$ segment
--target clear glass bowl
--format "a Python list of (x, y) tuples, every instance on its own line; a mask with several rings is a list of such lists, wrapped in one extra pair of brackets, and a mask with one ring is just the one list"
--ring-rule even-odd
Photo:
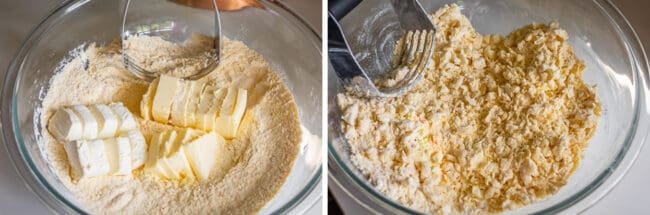
[[(462, 7), (462, 13), (468, 17), (477, 31), (482, 34), (506, 34), (519, 27), (533, 22), (542, 23), (558, 21), (561, 27), (567, 30), (570, 37), (569, 41), (578, 57), (584, 60), (587, 67), (583, 77), (588, 84), (597, 85), (597, 93), (601, 100), (603, 112), (595, 135), (589, 142), (579, 166), (569, 179), (568, 183), (557, 193), (542, 201), (508, 212), (516, 214), (551, 214), (563, 211), (571, 215), (584, 210), (608, 193), (623, 176), (634, 161), (646, 139), (649, 127), (648, 84), (648, 63), (639, 40), (633, 30), (623, 16), (611, 2), (605, 0), (581, 1), (550, 0), (544, 1), (525, 1), (517, 0), (495, 1), (464, 0), (460, 1), (444, 0), (420, 0), (424, 7), (430, 14), (444, 4), (455, 3)], [(379, 213), (419, 213), (384, 196), (372, 187), (354, 165), (350, 162), (348, 146), (340, 131), (340, 115), (336, 103), (336, 94), (343, 91), (341, 84), (331, 69), (328, 73), (328, 100), (329, 170), (331, 182), (340, 186), (363, 206), (372, 211)], [(377, 18), (368, 14), (381, 13), (391, 6), (387, 3), (378, 5), (376, 1), (364, 1), (341, 21), (345, 32), (352, 35), (373, 35), (373, 29), (368, 29), (367, 22), (377, 22), (384, 26), (395, 26), (396, 20), (390, 19), (388, 15)], [(360, 46), (368, 46), (378, 49), (373, 53), (381, 53), (381, 47), (374, 44), (350, 42), (351, 49), (361, 50)], [(361, 64), (372, 66), (374, 62), (366, 63)], [(387, 62), (379, 62), (374, 65), (381, 65)]]
[[(1, 133), (4, 143), (14, 165), (28, 187), (57, 214), (84, 214), (83, 207), (59, 180), (48, 166), (47, 158), (39, 148), (37, 133), (42, 123), (34, 113), (39, 106), (56, 68), (69, 51), (85, 42), (93, 42), (106, 43), (119, 37), (121, 25), (120, 1), (108, 0), (77, 0), (64, 3), (43, 20), (28, 36), (4, 77), (0, 113), (2, 125)], [(311, 114), (321, 112), (322, 87), (320, 37), (293, 12), (279, 1), (262, 1), (266, 9), (252, 8), (221, 14), (223, 34), (227, 37), (241, 40), (261, 54), (280, 75), (291, 90), (298, 105), (302, 125), (312, 134), (320, 136), (322, 127), (322, 114)], [(286, 213), (288, 211), (304, 211), (312, 207), (321, 197), (322, 192), (319, 188), (321, 180), (321, 164), (315, 165), (312, 150), (320, 151), (320, 144), (307, 144), (303, 143), (292, 170), (284, 185), (276, 195), (259, 213), (264, 214)]]

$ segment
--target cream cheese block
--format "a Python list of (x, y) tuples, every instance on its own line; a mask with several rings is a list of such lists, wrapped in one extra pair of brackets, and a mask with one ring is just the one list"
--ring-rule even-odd
[(86, 106), (80, 105), (76, 105), (69, 108), (63, 108), (56, 111), (48, 122), (48, 129), (53, 136), (62, 142), (86, 139), (86, 140), (107, 138), (117, 136), (121, 133), (137, 129), (137, 124), (132, 114), (121, 102), (106, 104), (95, 104)]
[(48, 129), (53, 136), (57, 139), (63, 141), (69, 141), (81, 139), (83, 134), (83, 126), (80, 118), (74, 111), (70, 109), (65, 108), (55, 112), (48, 122)]
[(178, 79), (171, 76), (161, 75), (159, 79), (160, 79), (156, 90), (151, 109), (152, 111), (152, 116), (155, 121), (166, 123), (170, 120), (169, 119), (172, 104), (176, 95), (177, 90), (181, 87), (181, 80)]
[(72, 107), (72, 109), (80, 118), (82, 123), (82, 138), (85, 139), (93, 139), (97, 138), (98, 130), (98, 123), (94, 116), (93, 115), (87, 107), (82, 105), (76, 105)]
[(117, 117), (119, 121), (118, 132), (124, 132), (132, 130), (137, 129), (137, 123), (131, 112), (126, 108), (122, 102), (118, 102), (116, 103), (112, 103), (108, 105)]
[(142, 133), (138, 130), (133, 130), (122, 134), (122, 137), (128, 138), (131, 148), (131, 161), (132, 169), (136, 169), (141, 167), (145, 163), (146, 159), (147, 151), (147, 144), (145, 139)]
[(98, 131), (97, 138), (103, 138), (114, 137), (118, 131), (119, 121), (117, 117), (113, 112), (107, 105), (103, 104), (95, 104), (90, 106), (89, 105), (89, 110), (97, 121), (98, 125)]
[(110, 166), (106, 150), (104, 141), (100, 139), (95, 140), (82, 140), (66, 142), (64, 145), (69, 161), (72, 178), (77, 179), (99, 176), (108, 174), (110, 170)]

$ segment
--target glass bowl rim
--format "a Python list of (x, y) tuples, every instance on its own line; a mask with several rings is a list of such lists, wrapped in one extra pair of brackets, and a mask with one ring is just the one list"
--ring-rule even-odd
[[(3, 97), (0, 101), (0, 125), (12, 125), (0, 129), (0, 133), (3, 137), (2, 141), (13, 167), (29, 190), (37, 196), (40, 201), (52, 211), (56, 211), (57, 203), (61, 203), (76, 213), (85, 214), (86, 212), (70, 201), (57, 191), (39, 171), (29, 155), (21, 134), (21, 129), (18, 122), (16, 97), (20, 80), (18, 73), (22, 68), (22, 63), (32, 48), (32, 44), (38, 41), (47, 29), (47, 24), (53, 16), (68, 8), (74, 7), (74, 4), (85, 4), (88, 0), (67, 0), (52, 10), (28, 33), (10, 64), (4, 77), (2, 91)], [(322, 37), (294, 10), (283, 2), (279, 1), (259, 1), (265, 6), (263, 10), (280, 16), (285, 19), (287, 25), (291, 25), (308, 36), (307, 38), (322, 55), (321, 45)], [(286, 213), (299, 205), (312, 193), (321, 191), (315, 189), (321, 181), (322, 169), (322, 164), (313, 173), (306, 186), (286, 203), (271, 213), (276, 214)], [(277, 12), (285, 12), (288, 16), (283, 15)], [(1, 113), (11, 113), (9, 117)], [(19, 155), (14, 155), (15, 151), (19, 151)]]
[[(593, 195), (596, 190), (611, 179), (609, 187), (605, 188), (599, 196), (591, 202), (584, 205), (580, 210), (585, 210), (590, 207), (612, 190), (612, 189), (626, 173), (635, 161), (648, 135), (637, 138), (638, 132), (641, 105), (645, 104), (647, 99), (645, 93), (648, 89), (646, 83), (648, 67), (647, 57), (638, 36), (628, 21), (618, 8), (609, 0), (592, 0), (617, 29), (618, 31), (618, 36), (624, 39), (624, 44), (629, 46), (631, 42), (636, 47), (627, 47), (628, 59), (633, 63), (632, 68), (634, 72), (632, 76), (636, 94), (634, 98), (636, 103), (633, 113), (634, 117), (630, 128), (627, 133), (623, 146), (607, 169), (601, 173), (590, 183), (584, 188), (573, 194), (556, 204), (542, 210), (533, 212), (533, 214), (551, 214), (564, 211)], [(411, 214), (422, 214), (422, 212), (412, 209), (395, 201), (378, 191), (363, 178), (359, 177), (354, 171), (353, 168), (345, 163), (337, 152), (336, 148), (329, 137), (331, 131), (328, 131), (328, 157), (334, 161), (336, 166), (340, 167), (343, 171), (345, 179), (352, 179), (352, 184), (359, 186), (372, 197), (379, 199), (380, 202), (400, 211)], [(624, 168), (614, 178), (610, 177), (621, 167)], [(341, 130), (332, 131), (340, 134)], [(635, 150), (629, 151), (631, 147)], [(336, 108), (334, 111), (340, 111)], [(341, 189), (347, 189), (342, 186)]]

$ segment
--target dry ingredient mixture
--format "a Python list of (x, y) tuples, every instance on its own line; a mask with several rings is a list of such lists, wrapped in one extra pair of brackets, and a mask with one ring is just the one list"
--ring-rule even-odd
[(494, 213), (531, 203), (557, 192), (565, 183), (578, 164), (588, 141), (595, 131), (600, 113), (600, 105), (593, 87), (583, 83), (582, 76), (585, 65), (573, 52), (567, 41), (567, 32), (558, 27), (557, 23), (528, 25), (514, 31), (506, 36), (478, 34), (456, 5), (447, 5), (433, 14), (433, 21), (437, 28), (434, 54), (422, 80), (405, 95), (394, 98), (361, 98), (348, 93), (339, 94), (337, 98), (342, 114), (342, 130), (350, 146), (352, 162), (380, 192), (414, 209), (431, 213), (454, 213), (473, 214)]
[[(53, 170), (61, 181), (89, 212), (101, 214), (140, 214), (148, 213), (161, 214), (250, 214), (257, 211), (274, 196), (286, 179), (298, 152), (301, 132), (296, 105), (290, 92), (277, 75), (260, 55), (239, 41), (224, 39), (221, 62), (216, 70), (202, 79), (211, 85), (246, 88), (249, 93), (247, 108), (250, 114), (245, 115), (239, 133), (227, 146), (235, 153), (234, 166), (224, 175), (212, 178), (208, 181), (184, 182), (165, 180), (140, 170), (135, 170), (132, 176), (114, 176), (83, 178), (74, 182), (70, 177), (68, 160), (63, 145), (50, 135), (44, 123), (41, 129), (43, 148)], [(153, 133), (180, 128), (140, 118), (139, 104), (143, 94), (147, 89), (148, 83), (133, 76), (123, 67), (119, 40), (104, 46), (90, 45), (62, 67), (61, 71), (54, 76), (42, 104), (41, 121), (46, 123), (55, 110), (72, 105), (117, 102), (123, 102), (134, 115), (146, 139), (150, 140)], [(186, 52), (169, 53), (179, 50), (174, 44), (155, 38), (139, 38), (138, 42), (147, 47), (142, 54), (150, 65), (165, 70), (181, 66), (171, 58), (158, 58), (164, 54), (182, 55)], [(173, 75), (183, 71), (193, 72), (185, 66), (186, 70), (174, 69), (169, 71)], [(195, 53), (187, 49), (189, 54)]]

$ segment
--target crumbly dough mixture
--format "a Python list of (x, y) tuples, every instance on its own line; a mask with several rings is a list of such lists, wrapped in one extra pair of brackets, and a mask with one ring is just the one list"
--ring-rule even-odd
[(352, 161), (376, 188), (387, 196), (415, 209), (436, 214), (441, 213), (481, 214), (498, 212), (531, 203), (557, 192), (565, 183), (578, 164), (588, 141), (595, 131), (600, 114), (600, 105), (593, 87), (583, 83), (582, 76), (585, 65), (573, 52), (567, 41), (567, 32), (558, 27), (558, 23), (526, 25), (505, 36), (478, 34), (456, 5), (448, 5), (435, 12), (432, 19), (437, 28), (434, 53), (422, 80), (404, 96), (393, 98), (362, 98), (346, 93), (339, 94), (337, 98), (342, 114), (342, 131), (350, 146)]
[[(239, 41), (224, 39), (221, 62), (214, 72), (203, 78), (209, 85), (245, 87), (249, 90), (248, 111), (243, 120), (239, 135), (228, 144), (236, 155), (235, 165), (224, 175), (214, 177), (209, 181), (190, 183), (164, 180), (140, 170), (134, 172), (134, 176), (111, 176), (81, 179), (73, 182), (69, 175), (69, 165), (63, 145), (49, 134), (44, 123), (41, 129), (44, 150), (54, 172), (87, 211), (96, 214), (253, 214), (268, 202), (283, 184), (291, 169), (298, 152), (301, 133), (296, 104), (288, 89), (269, 65), (260, 55)], [(53, 78), (42, 104), (41, 122), (46, 122), (54, 111), (62, 107), (78, 104), (84, 105), (98, 103), (123, 102), (135, 116), (144, 135), (149, 140), (153, 133), (176, 127), (142, 119), (139, 113), (139, 103), (149, 83), (133, 76), (123, 67), (119, 40), (102, 47), (91, 45), (68, 63)], [(153, 45), (147, 50), (164, 52), (175, 49), (173, 44), (150, 38), (141, 38), (143, 43)], [(160, 62), (153, 57), (162, 53), (144, 53), (153, 66)], [(160, 61), (164, 64), (170, 61)]]

